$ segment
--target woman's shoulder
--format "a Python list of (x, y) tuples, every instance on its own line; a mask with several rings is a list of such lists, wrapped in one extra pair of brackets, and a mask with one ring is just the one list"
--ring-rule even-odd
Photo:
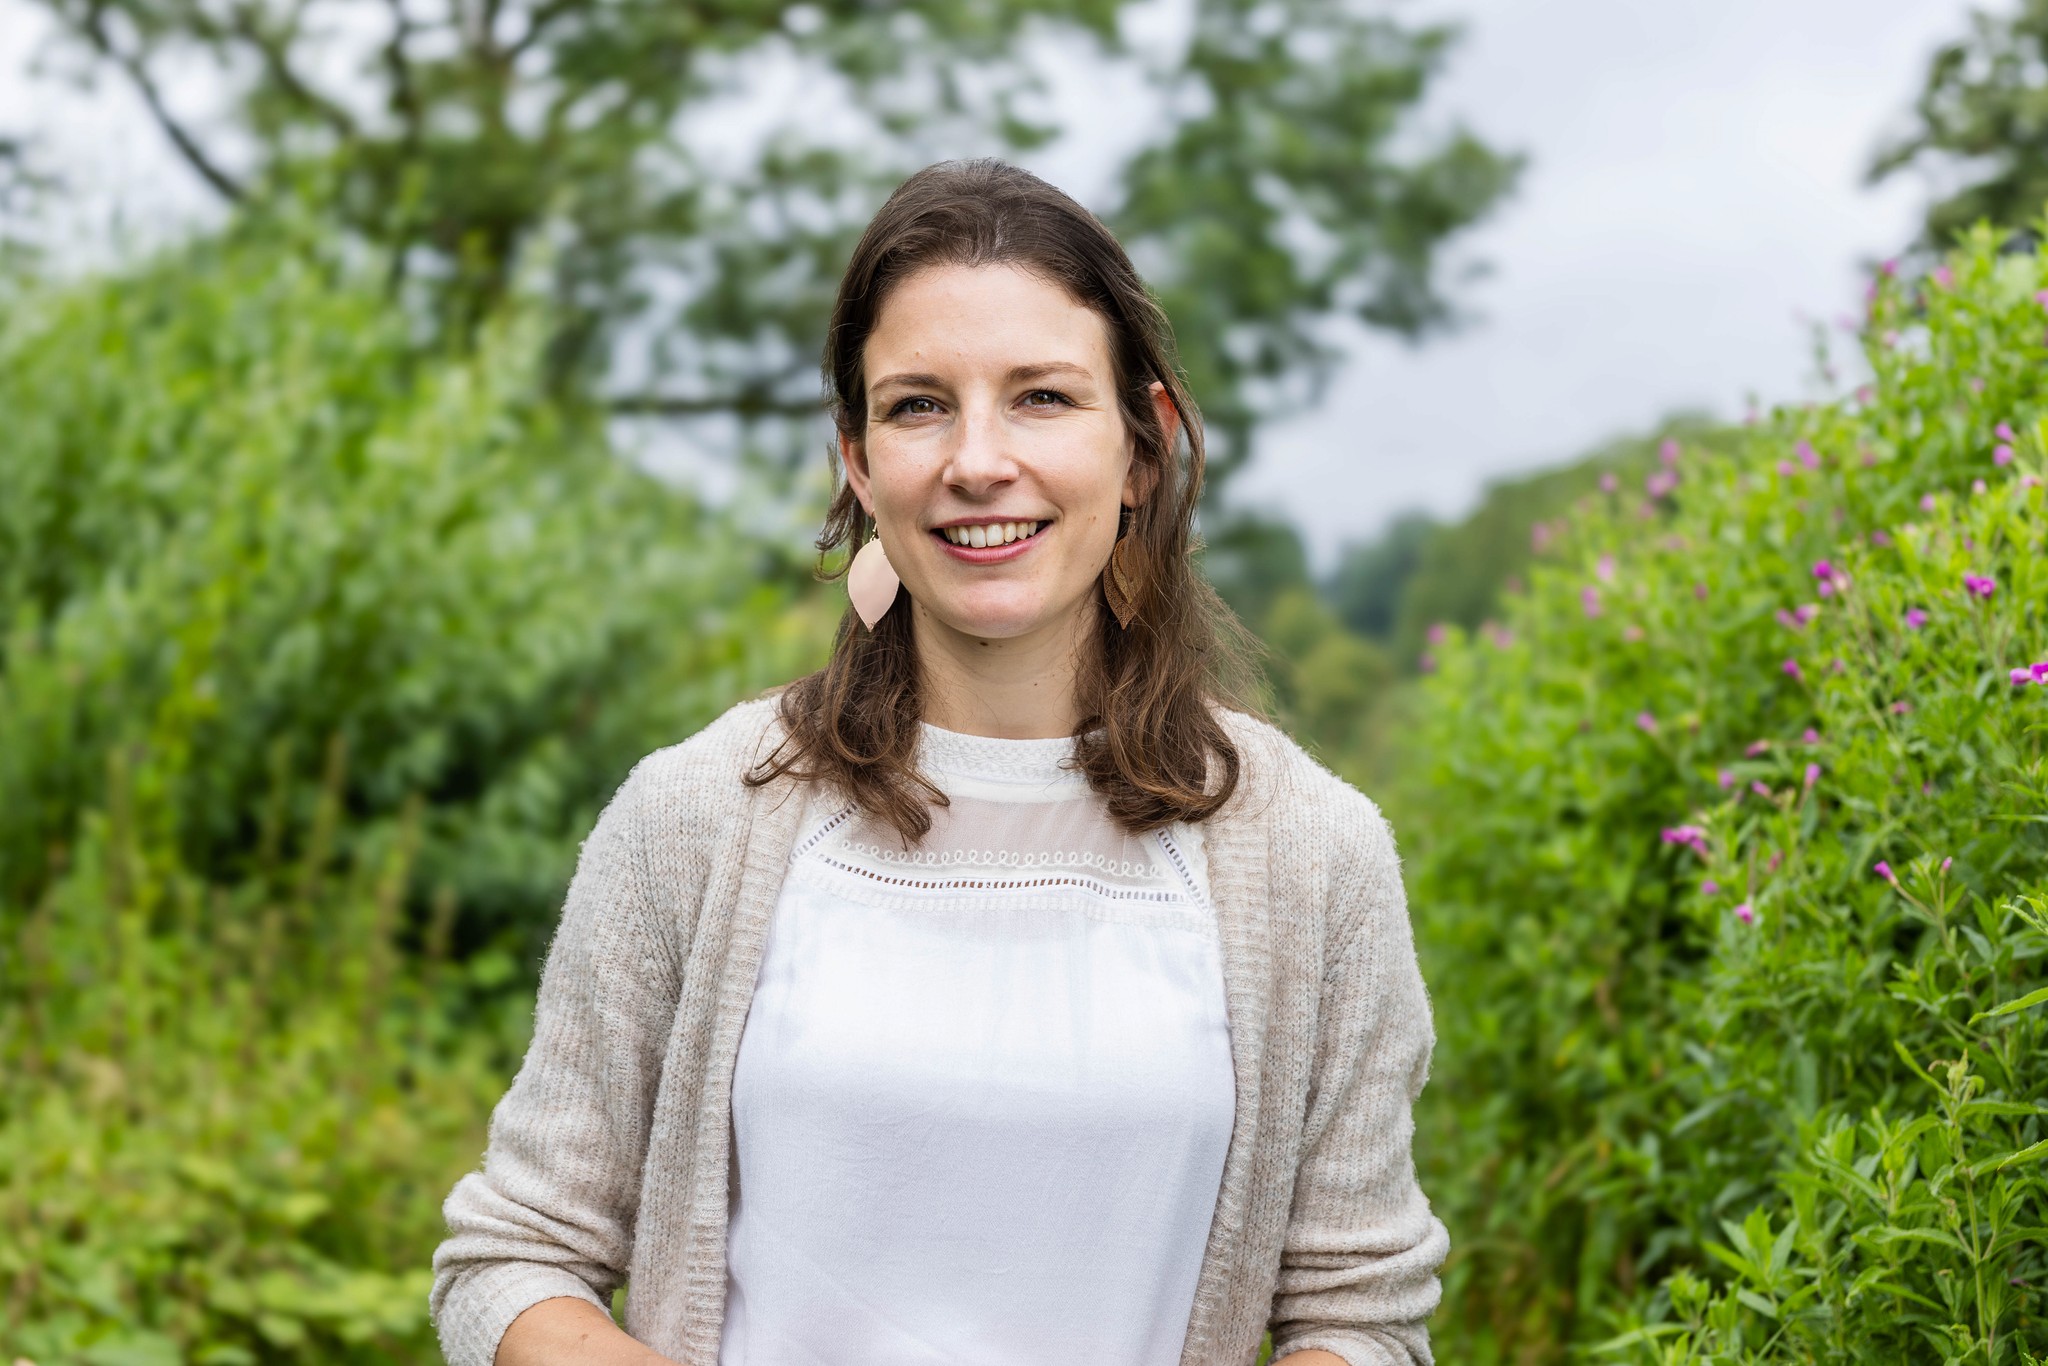
[(1348, 855), (1368, 861), (1396, 859), (1391, 827), (1377, 804), (1370, 797), (1318, 760), (1282, 729), (1264, 717), (1218, 707), (1217, 716), (1239, 751), (1241, 762), (1240, 793), (1225, 810), (1266, 811), (1270, 818), (1313, 833), (1336, 855)]
[(779, 731), (778, 698), (773, 694), (737, 702), (700, 730), (684, 739), (650, 752), (635, 764), (623, 785), (642, 802), (694, 811), (744, 800), (746, 774), (774, 748)]

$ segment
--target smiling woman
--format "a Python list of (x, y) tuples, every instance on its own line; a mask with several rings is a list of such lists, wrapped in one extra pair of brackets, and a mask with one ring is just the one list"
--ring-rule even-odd
[[(1112, 235), (1068, 197), (1015, 167), (983, 162), (936, 166), (905, 182), (868, 228), (843, 279), (825, 358), (842, 477), (819, 549), (853, 550), (849, 610), (826, 668), (641, 761), (586, 842), (542, 980), (533, 1047), (493, 1120), (485, 1165), (452, 1192), (431, 1306), (454, 1366), (675, 1361), (733, 1366), (1079, 1362), (1249, 1366), (1265, 1335), (1298, 1365), (1424, 1362), (1447, 1237), (1416, 1182), (1409, 1142), (1433, 1034), (1390, 834), (1374, 806), (1243, 707), (1238, 629), (1190, 563), (1203, 457), (1199, 417), (1175, 367), (1167, 323)], [(604, 1312), (605, 1296), (630, 1283), (623, 1330)]]

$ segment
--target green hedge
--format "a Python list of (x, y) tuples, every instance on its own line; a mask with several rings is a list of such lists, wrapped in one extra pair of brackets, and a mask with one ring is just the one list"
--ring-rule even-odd
[(438, 1360), (424, 1306), (441, 1199), (482, 1153), (485, 1118), (524, 1049), (538, 945), (551, 930), (578, 843), (633, 761), (816, 657), (831, 623), (796, 568), (615, 457), (588, 416), (537, 398), (535, 317), (509, 313), (470, 355), (422, 354), (380, 270), (286, 223), (252, 221), (117, 276), (26, 288), (0, 323), (0, 1129), (0, 1358), (56, 1366)]
[(408, 792), (425, 796), (421, 881), (455, 887), (470, 939), (497, 926), (545, 932), (579, 838), (635, 758), (698, 727), (734, 696), (798, 668), (823, 632), (813, 612), (793, 612), (805, 574), (789, 555), (747, 538), (615, 455), (594, 418), (539, 398), (540, 310), (519, 310), (493, 323), (475, 355), (421, 353), (376, 261), (352, 261), (314, 227), (253, 220), (126, 273), (28, 293), (0, 321), (0, 810), (0, 900), (30, 903), (49, 879), (48, 853), (99, 794), (109, 747), (139, 745), (138, 788), (162, 793), (163, 832), (192, 871), (223, 881), (241, 876), (258, 844), (258, 798), (284, 773), (296, 815), (310, 812), (330, 737), (349, 745), (342, 841), (361, 820), (391, 816)]
[(2048, 683), (2014, 683), (2012, 671), (2048, 659), (2048, 507), (2042, 486), (2048, 410), (2048, 258), (2000, 257), (1987, 233), (1922, 282), (1880, 275), (1863, 340), (1874, 381), (1842, 402), (1774, 413), (1731, 455), (1674, 449), (1675, 490), (1593, 495), (1564, 526), (1495, 631), (1446, 633), (1408, 718), (1411, 743), (1392, 800), (1441, 1038), (1415, 1141), (1426, 1184), (1454, 1237), (1438, 1334), (1442, 1360), (1726, 1362), (2023, 1362), (2048, 1349), (2044, 958), (2048, 951)]

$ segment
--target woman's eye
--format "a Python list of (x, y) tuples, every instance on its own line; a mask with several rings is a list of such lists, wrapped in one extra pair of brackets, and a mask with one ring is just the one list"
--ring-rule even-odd
[[(890, 409), (890, 416), (920, 416), (936, 410), (937, 405), (934, 400), (924, 396), (912, 396), (899, 401)], [(919, 404), (932, 405), (928, 408), (913, 410), (912, 405)]]
[(1030, 406), (1049, 406), (1055, 404), (1065, 405), (1071, 401), (1065, 396), (1057, 391), (1045, 390), (1033, 391), (1026, 396), (1027, 402)]

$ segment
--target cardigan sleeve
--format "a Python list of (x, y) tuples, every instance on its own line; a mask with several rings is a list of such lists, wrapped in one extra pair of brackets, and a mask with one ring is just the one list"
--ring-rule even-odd
[(608, 1309), (610, 1293), (625, 1281), (655, 1092), (680, 984), (680, 959), (673, 932), (662, 927), (650, 889), (646, 840), (649, 764), (644, 760), (610, 801), (582, 846), (538, 988), (533, 1036), (520, 1070), (492, 1114), (482, 1170), (462, 1177), (443, 1204), (449, 1234), (435, 1251), (429, 1306), (449, 1366), (491, 1366), (504, 1332), (521, 1312), (542, 1300), (570, 1295)]
[(1353, 1366), (1431, 1366), (1433, 1359), (1426, 1322), (1442, 1296), (1437, 1271), (1448, 1253), (1449, 1237), (1417, 1182), (1412, 1155), (1413, 1106), (1426, 1080), (1434, 1034), (1427, 994), (1418, 964), (1393, 839), (1376, 807), (1345, 784), (1334, 818), (1330, 917), (1335, 942), (1326, 959), (1309, 1107), (1271, 1318), (1275, 1360), (1308, 1347), (1330, 1350)]

